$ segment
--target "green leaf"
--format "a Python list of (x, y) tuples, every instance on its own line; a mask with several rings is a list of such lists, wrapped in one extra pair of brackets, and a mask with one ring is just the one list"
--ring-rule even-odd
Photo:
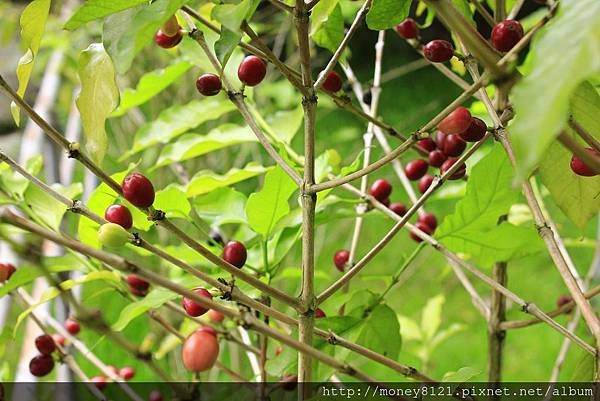
[(571, 95), (580, 84), (588, 78), (600, 72), (600, 59), (598, 52), (600, 45), (600, 3), (596, 0), (566, 0), (561, 2), (557, 15), (550, 23), (539, 32), (531, 48), (531, 72), (514, 87), (512, 99), (515, 110), (515, 119), (511, 127), (511, 135), (517, 160), (519, 178), (523, 180), (544, 156), (551, 143), (566, 125)]
[[(24, 194), (25, 203), (37, 219), (55, 230), (59, 229), (63, 217), (67, 210), (66, 206), (58, 201), (35, 185), (30, 185), (27, 189)], [(51, 185), (52, 188), (67, 198), (74, 199), (82, 192), (82, 183), (76, 183), (67, 187), (57, 184)]]
[(245, 195), (228, 187), (224, 187), (215, 190), (205, 195), (194, 198), (193, 205), (195, 210), (199, 217), (213, 225), (219, 226), (230, 223), (247, 223), (245, 207), (247, 199)]
[(581, 357), (576, 364), (575, 368), (569, 381), (572, 382), (577, 382), (581, 383), (586, 382), (590, 382), (593, 380), (594, 364), (594, 357), (587, 353), (582, 353)]
[(259, 192), (251, 194), (246, 205), (246, 213), (248, 217), (248, 223), (253, 230), (265, 237), (269, 237), (275, 224), (290, 211), (288, 200), (295, 191), (297, 187), (291, 178), (278, 166), (266, 174), (263, 187)]
[(122, 157), (121, 160), (125, 159), (147, 148), (160, 143), (166, 143), (190, 129), (196, 127), (202, 123), (216, 119), (228, 112), (234, 110), (235, 106), (225, 98), (207, 98), (200, 100), (194, 100), (184, 105), (178, 105), (172, 106), (162, 111), (157, 118), (141, 127), (136, 134), (133, 148)]
[[(17, 78), (19, 83), (17, 93), (23, 98), (33, 69), (33, 64), (38, 52), (48, 16), (50, 7), (50, 0), (34, 0), (23, 10), (20, 20), (22, 43), (22, 47), (27, 48), (26, 52), (19, 60), (16, 71)], [(16, 104), (12, 101), (11, 106), (12, 115), (16, 124), (20, 126), (20, 110)]]
[(236, 47), (239, 43), (242, 37), (242, 34), (231, 30), (226, 27), (223, 27), (219, 39), (215, 42), (214, 47), (215, 53), (222, 66), (226, 66), (228, 61)]
[(248, 21), (254, 13), (259, 3), (259, 0), (243, 0), (238, 4), (220, 4), (214, 7), (212, 13), (212, 18), (220, 22), (223, 26), (236, 33), (240, 32), (240, 27), (243, 21)]
[(125, 329), (132, 320), (148, 311), (152, 309), (157, 309), (169, 301), (176, 299), (179, 295), (169, 290), (162, 288), (153, 289), (147, 296), (145, 296), (142, 300), (128, 304), (121, 312), (117, 321), (113, 324), (112, 329), (115, 331), (121, 331)]
[(379, 305), (372, 311), (364, 322), (363, 327), (357, 341), (360, 344), (376, 352), (393, 359), (397, 358), (401, 347), (400, 326), (395, 312), (388, 305)]
[(76, 101), (81, 117), (82, 126), (86, 139), (86, 149), (89, 155), (97, 164), (101, 164), (108, 147), (105, 127), (106, 117), (117, 107), (119, 99), (119, 92), (116, 84), (114, 67), (110, 58), (104, 49), (101, 43), (94, 43), (80, 53), (78, 71), (81, 84), (81, 90)]
[(421, 330), (424, 336), (423, 341), (427, 342), (431, 341), (437, 332), (441, 324), (442, 308), (446, 298), (442, 295), (438, 295), (433, 298), (429, 299), (422, 312), (421, 326)]
[(408, 17), (412, 0), (374, 0), (366, 17), (367, 26), (373, 30), (384, 30), (394, 27)]
[(145, 74), (141, 77), (135, 89), (128, 88), (123, 91), (118, 108), (111, 113), (109, 117), (115, 117), (123, 115), (130, 109), (145, 103), (170, 85), (183, 75), (187, 71), (191, 68), (192, 64), (185, 61), (181, 61), (162, 69), (158, 69)]
[(116, 69), (121, 75), (128, 71), (135, 57), (144, 47), (152, 42), (153, 37), (157, 31), (178, 9), (190, 0), (156, 0), (150, 4), (131, 8), (109, 16), (103, 24), (103, 42), (115, 65)]
[(448, 372), (443, 376), (442, 381), (445, 382), (460, 382), (458, 383), (466, 382), (482, 373), (482, 371), (478, 369), (470, 367), (464, 367), (455, 372)]
[(279, 139), (288, 145), (298, 132), (302, 126), (304, 116), (302, 107), (299, 106), (291, 110), (286, 110), (278, 111), (273, 114), (266, 115), (266, 123)]
[(174, 216), (184, 218), (188, 216), (191, 210), (191, 206), (185, 193), (173, 185), (170, 185), (163, 190), (157, 192), (155, 201), (153, 205), (155, 208), (164, 211), (169, 216), (173, 217)]
[(194, 175), (188, 184), (180, 187), (181, 189), (185, 191), (188, 197), (192, 197), (210, 192), (216, 189), (232, 185), (239, 182), (252, 178), (267, 172), (270, 169), (255, 162), (249, 162), (243, 169), (233, 168), (226, 173), (221, 175), (209, 170), (203, 170)]
[(94, 20), (100, 19), (107, 16), (136, 6), (148, 2), (147, 0), (121, 0), (117, 1), (111, 0), (86, 0), (69, 19), (64, 25), (64, 29), (70, 30), (74, 30), (87, 23)]
[[(15, 198), (18, 200), (22, 199), (26, 190), (30, 186), (30, 181), (14, 171), (6, 164), (0, 164), (0, 181), (2, 188), (11, 198)], [(41, 155), (30, 158), (25, 164), (25, 170), (35, 176), (39, 173), (43, 165), (43, 159)]]
[(313, 40), (320, 46), (334, 52), (343, 39), (344, 35), (344, 23), (340, 5), (338, 0), (321, 0), (314, 8), (311, 13), (311, 28), (310, 35)]

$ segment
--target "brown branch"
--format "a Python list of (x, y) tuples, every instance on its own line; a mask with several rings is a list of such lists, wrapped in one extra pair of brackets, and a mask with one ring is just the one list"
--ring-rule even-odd
[(600, 153), (600, 141), (598, 140), (588, 132), (579, 124), (571, 117), (569, 120), (569, 125), (588, 145)]
[[(491, 299), (491, 311), (488, 326), (488, 382), (501, 382), (502, 374), (503, 346), (506, 332), (498, 327), (505, 319), (506, 301), (504, 295), (498, 291), (493, 289)], [(494, 266), (492, 272), (492, 279), (505, 287), (507, 286), (507, 266), (506, 262), (497, 262)]]
[(558, 136), (558, 141), (568, 150), (578, 157), (582, 162), (596, 173), (600, 175), (600, 154), (596, 156), (582, 147), (578, 141), (564, 131), (562, 131)]

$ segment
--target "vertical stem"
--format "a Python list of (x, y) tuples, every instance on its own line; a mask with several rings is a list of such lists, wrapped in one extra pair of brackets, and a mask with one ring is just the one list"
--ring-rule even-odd
[(504, 0), (496, 0), (495, 2), (494, 17), (496, 21), (496, 22), (500, 22), (506, 18), (506, 1)]
[[(488, 354), (489, 358), (488, 363), (488, 382), (500, 382), (502, 377), (502, 370), (503, 348), (504, 340), (507, 332), (499, 328), (500, 323), (505, 320), (505, 309), (506, 303), (504, 295), (498, 291), (493, 290), (491, 296), (491, 308), (488, 326)], [(507, 266), (506, 262), (498, 262), (493, 266), (492, 278), (501, 285), (506, 287), (507, 279)]]

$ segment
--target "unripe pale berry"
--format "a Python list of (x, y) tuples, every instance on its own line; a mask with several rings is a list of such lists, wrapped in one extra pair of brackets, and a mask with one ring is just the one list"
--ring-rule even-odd
[(428, 169), (428, 165), (426, 161), (421, 159), (417, 159), (410, 162), (405, 166), (405, 173), (408, 179), (414, 181), (419, 179), (426, 174)]
[(101, 226), (98, 231), (98, 236), (99, 242), (103, 245), (107, 247), (115, 248), (122, 247), (132, 239), (132, 235), (122, 227), (120, 225), (113, 223), (106, 223)]
[(117, 224), (128, 230), (133, 226), (133, 220), (132, 215), (130, 211), (126, 206), (122, 205), (111, 205), (106, 209), (105, 214), (105, 218), (108, 222)]
[(368, 193), (380, 202), (383, 202), (387, 198), (389, 198), (389, 196), (392, 192), (392, 186), (387, 180), (383, 179), (377, 179), (371, 186)]
[(429, 152), (436, 150), (438, 146), (434, 140), (430, 138), (426, 138), (418, 141), (417, 143), (419, 147)]
[(216, 75), (211, 73), (207, 73), (202, 75), (197, 79), (196, 84), (197, 89), (199, 93), (205, 96), (213, 96), (217, 95), (220, 91), (222, 87), (221, 79)]
[(80, 324), (76, 321), (72, 319), (67, 319), (65, 322), (65, 328), (70, 334), (74, 336), (78, 334), (80, 332), (81, 328)]
[(29, 364), (29, 370), (32, 375), (38, 377), (42, 377), (47, 375), (53, 370), (54, 366), (54, 361), (51, 355), (42, 355), (37, 356), (32, 359)]
[(183, 37), (183, 34), (180, 29), (175, 35), (171, 36), (166, 35), (162, 30), (158, 30), (154, 37), (155, 43), (159, 46), (166, 49), (175, 47), (180, 43)]
[(132, 205), (142, 208), (150, 207), (153, 203), (155, 198), (155, 191), (151, 181), (140, 173), (132, 173), (125, 177), (122, 183), (122, 189), (123, 195)]
[(131, 380), (135, 375), (135, 371), (134, 368), (130, 367), (125, 367), (121, 369), (120, 368), (118, 375), (123, 379), (127, 381)]
[(342, 249), (343, 250), (338, 250), (335, 254), (333, 259), (336, 267), (340, 272), (344, 272), (344, 270), (345, 266), (349, 259), (350, 254), (348, 250)]
[[(206, 313), (209, 309), (195, 302), (194, 300), (184, 297), (182, 300), (182, 305), (188, 315), (193, 317), (197, 317), (202, 315)], [(192, 290), (192, 292), (199, 296), (205, 297), (212, 300), (212, 296), (210, 292), (204, 288), (197, 288)]]
[(325, 318), (326, 316), (325, 312), (322, 309), (318, 308), (314, 311), (314, 318), (317, 319)]
[(459, 134), (463, 132), (469, 128), (472, 119), (469, 110), (464, 107), (458, 107), (448, 115), (439, 123), (438, 128), (441, 131), (446, 134)]
[[(598, 172), (594, 171), (594, 169), (583, 162), (580, 158), (573, 154), (570, 164), (571, 170), (576, 174), (580, 176), (588, 177), (595, 176), (599, 174)], [(591, 148), (586, 148), (586, 151), (593, 157), (597, 157), (600, 161), (600, 155), (595, 149)]]
[(402, 215), (406, 214), (407, 210), (406, 206), (402, 203), (396, 202), (391, 204), (390, 203), (389, 209), (393, 212), (399, 216), (404, 216)]
[(434, 167), (440, 167), (447, 158), (446, 154), (440, 150), (434, 150), (429, 153), (428, 158), (428, 164)]
[(9, 263), (0, 263), (0, 283), (3, 283), (9, 280), (16, 270), (15, 266), (13, 264)]
[(433, 181), (434, 177), (428, 174), (424, 175), (419, 181), (418, 186), (419, 191), (423, 194), (428, 190), (431, 185)]
[(444, 141), (444, 145), (443, 152), (448, 156), (456, 157), (461, 155), (464, 151), (466, 147), (466, 143), (459, 135), (453, 134), (449, 134)]
[[(466, 167), (463, 162), (461, 164), (457, 170), (447, 179), (451, 180), (457, 180), (463, 178), (466, 172)], [(441, 168), (441, 171), (443, 175), (446, 171), (447, 171), (456, 163), (458, 159), (456, 158), (448, 158), (443, 164)]]
[(333, 71), (329, 72), (322, 85), (323, 89), (326, 91), (334, 93), (340, 91), (342, 88), (343, 83), (341, 78), (337, 72)]
[(225, 245), (223, 249), (222, 258), (227, 262), (235, 266), (240, 269), (244, 266), (247, 258), (247, 251), (245, 247), (241, 242), (237, 241), (230, 241)]
[(225, 317), (222, 313), (212, 309), (208, 311), (207, 316), (211, 321), (217, 323), (221, 323), (225, 318)]
[(185, 341), (182, 351), (182, 357), (183, 363), (186, 369), (192, 372), (200, 372), (205, 371), (211, 368), (217, 360), (219, 352), (219, 344), (216, 335), (214, 331), (200, 329), (190, 335)]
[(52, 336), (48, 335), (39, 335), (35, 340), (35, 345), (39, 352), (44, 355), (48, 355), (56, 350), (56, 345)]
[(247, 86), (255, 86), (259, 84), (265, 78), (266, 72), (267, 67), (264, 61), (258, 57), (253, 55), (249, 55), (240, 64), (238, 68), (238, 76), (239, 80)]
[(433, 40), (427, 43), (423, 48), (423, 53), (426, 59), (432, 62), (445, 62), (449, 60), (453, 57), (454, 53), (454, 49), (452, 44), (445, 40), (441, 40)]
[(476, 117), (472, 117), (471, 122), (468, 128), (463, 132), (459, 134), (461, 138), (465, 141), (470, 142), (476, 142), (480, 140), (486, 135), (487, 127), (484, 121)]
[(418, 26), (416, 22), (411, 18), (407, 18), (395, 27), (398, 34), (405, 39), (415, 39), (418, 35)]
[(513, 48), (524, 36), (524, 31), (522, 26), (517, 20), (504, 20), (493, 27), (491, 35), (491, 41), (493, 46), (498, 50), (502, 52), (507, 52)]
[(436, 216), (430, 213), (423, 213), (425, 214), (419, 216), (418, 221), (423, 223), (425, 224), (434, 232), (437, 227), (437, 221)]
[[(431, 235), (433, 231), (428, 225), (422, 222), (418, 221), (415, 225), (415, 227), (429, 235)], [(410, 237), (415, 241), (419, 243), (423, 241), (417, 234), (411, 231), (410, 233)]]

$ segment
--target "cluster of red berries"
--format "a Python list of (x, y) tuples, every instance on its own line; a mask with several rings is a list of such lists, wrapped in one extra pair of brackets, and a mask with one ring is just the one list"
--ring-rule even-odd
[[(570, 166), (572, 171), (579, 176), (588, 177), (596, 176), (600, 174), (600, 172), (597, 171), (583, 162), (580, 158), (575, 155), (573, 155), (571, 159)], [(600, 153), (596, 149), (590, 148), (585, 149), (591, 156), (600, 160)]]
[(11, 276), (15, 273), (16, 269), (14, 265), (10, 263), (0, 263), (0, 283), (4, 283), (9, 280)]
[(57, 349), (56, 344), (52, 336), (48, 335), (40, 335), (35, 340), (35, 345), (40, 354), (31, 359), (29, 366), (29, 370), (32, 375), (38, 377), (42, 377), (47, 375), (54, 369), (54, 360), (52, 355)]
[[(112, 372), (114, 376), (119, 377), (126, 381), (132, 380), (135, 375), (135, 369), (132, 367), (124, 367), (120, 369), (113, 366), (108, 366), (108, 369)], [(94, 376), (90, 380), (98, 390), (103, 391), (107, 386), (109, 381), (106, 377), (102, 375)]]

